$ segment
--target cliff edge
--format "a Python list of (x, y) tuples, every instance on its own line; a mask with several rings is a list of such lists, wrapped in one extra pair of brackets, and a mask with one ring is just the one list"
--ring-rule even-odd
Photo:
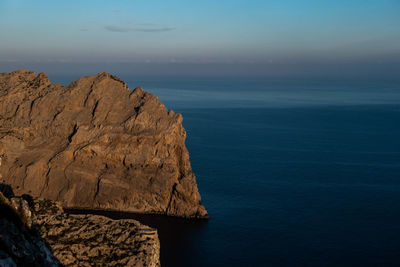
[(0, 75), (0, 182), (11, 185), (16, 194), (27, 194), (60, 202), (66, 208), (100, 209), (163, 214), (191, 218), (208, 218), (207, 212), (202, 205), (195, 178), (190, 165), (189, 154), (185, 145), (186, 133), (182, 125), (182, 116), (166, 109), (157, 97), (144, 91), (139, 87), (131, 91), (126, 84), (115, 76), (105, 73), (84, 77), (66, 86), (51, 83), (46, 74), (22, 70)]

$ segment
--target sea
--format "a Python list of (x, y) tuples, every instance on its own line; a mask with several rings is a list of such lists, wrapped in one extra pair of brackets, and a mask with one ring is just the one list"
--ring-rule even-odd
[[(395, 266), (400, 266), (400, 80), (389, 80), (301, 78), (149, 76), (119, 75), (132, 89), (140, 85), (147, 91), (155, 94), (167, 107), (183, 115), (187, 138), (186, 143), (203, 202), (211, 218), (207, 220), (188, 220), (169, 217), (105, 212), (110, 218), (135, 218), (158, 229), (161, 243), (161, 266)], [(53, 82), (68, 84), (74, 77), (49, 76)]]

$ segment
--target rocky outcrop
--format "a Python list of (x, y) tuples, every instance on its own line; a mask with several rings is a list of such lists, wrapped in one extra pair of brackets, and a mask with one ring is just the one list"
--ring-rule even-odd
[(40, 232), (52, 248), (54, 254), (61, 262), (64, 266), (142, 266), (155, 267), (160, 266), (160, 245), (158, 237), (157, 230), (141, 224), (134, 220), (129, 219), (123, 220), (113, 220), (102, 216), (94, 215), (71, 215), (64, 212), (60, 205), (51, 201), (40, 199), (36, 199), (34, 206), (34, 212), (36, 216), (35, 222), (38, 226)]
[(99, 215), (72, 215), (65, 213), (60, 204), (52, 201), (41, 199), (33, 199), (26, 195), (19, 197), (12, 196), (8, 199), (2, 194), (0, 189), (0, 266), (137, 266), (160, 267), (160, 245), (157, 230), (151, 228), (131, 219), (121, 220), (113, 220)]
[(58, 259), (53, 255), (51, 250), (47, 243), (41, 236), (37, 228), (32, 226), (32, 215), (27, 201), (22, 198), (15, 198), (7, 199), (0, 191), (0, 266), (8, 267), (25, 266), (62, 266)]
[(182, 125), (182, 116), (166, 109), (164, 105), (153, 95), (145, 92), (139, 87), (131, 91), (125, 83), (116, 77), (106, 73), (81, 78), (66, 87), (51, 83), (45, 73), (36, 74), (25, 70), (10, 73), (0, 74), (0, 181), (11, 184), (16, 194), (24, 193), (61, 202), (64, 207), (73, 208), (103, 209), (147, 213), (154, 213), (186, 217), (207, 217), (207, 212), (202, 205), (195, 178), (190, 165), (188, 152), (185, 146), (186, 133)]

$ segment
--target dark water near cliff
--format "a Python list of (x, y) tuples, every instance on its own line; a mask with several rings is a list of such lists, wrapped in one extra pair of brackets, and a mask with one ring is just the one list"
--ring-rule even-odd
[[(141, 216), (139, 220), (160, 230), (162, 266), (400, 266), (400, 82), (348, 81), (344, 82), (326, 81), (264, 80), (180, 79), (147, 77), (140, 79), (120, 77), (129, 82), (130, 88), (140, 84), (147, 90), (155, 93), (167, 106), (183, 114), (185, 127), (188, 134), (187, 144), (203, 201), (211, 217), (209, 221), (192, 221), (154, 216)], [(131, 216), (116, 213), (107, 215), (112, 217)]]

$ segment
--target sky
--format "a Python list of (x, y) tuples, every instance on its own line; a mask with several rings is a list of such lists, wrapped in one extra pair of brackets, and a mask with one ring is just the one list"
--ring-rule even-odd
[(0, 72), (23, 67), (63, 73), (96, 71), (100, 69), (161, 74), (186, 73), (248, 74), (253, 73), (261, 75), (269, 73), (324, 72), (343, 70), (364, 73), (371, 71), (389, 72), (399, 75), (400, 65), (400, 0), (342, 0), (332, 1), (310, 0), (209, 0), (198, 1), (156, 0), (73, 0), (65, 1), (35, 0), (0, 0)]

